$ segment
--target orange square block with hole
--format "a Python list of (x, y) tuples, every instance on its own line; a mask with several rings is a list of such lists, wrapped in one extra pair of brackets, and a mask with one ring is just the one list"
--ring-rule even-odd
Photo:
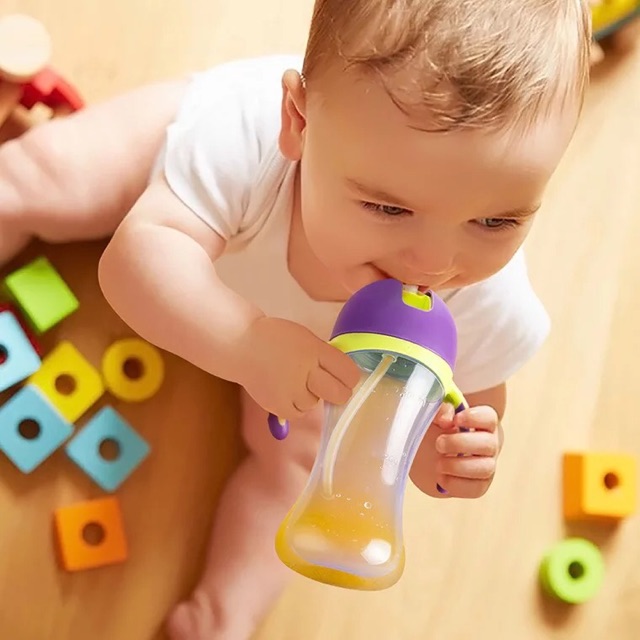
[(120, 563), (127, 559), (127, 545), (119, 502), (115, 497), (82, 502), (55, 510), (55, 525), (61, 560), (65, 570), (76, 571)]
[(564, 515), (567, 520), (595, 520), (610, 521), (619, 520), (635, 512), (637, 497), (637, 466), (635, 457), (627, 454), (591, 452), (568, 452), (563, 457)]

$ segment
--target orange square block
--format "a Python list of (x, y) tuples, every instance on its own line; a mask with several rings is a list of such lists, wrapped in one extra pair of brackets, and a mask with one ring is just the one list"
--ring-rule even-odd
[(606, 521), (619, 520), (632, 514), (636, 510), (637, 492), (637, 466), (634, 456), (620, 453), (584, 452), (567, 452), (563, 459), (563, 499), (564, 515), (567, 520), (602, 520)]
[(127, 545), (119, 502), (115, 497), (110, 497), (83, 502), (60, 508), (55, 511), (55, 525), (62, 563), (67, 571), (78, 571), (123, 562), (127, 557)]

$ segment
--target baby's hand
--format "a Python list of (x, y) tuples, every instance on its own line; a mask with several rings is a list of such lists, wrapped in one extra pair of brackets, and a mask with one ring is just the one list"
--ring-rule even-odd
[(281, 319), (265, 317), (253, 323), (242, 345), (242, 350), (246, 364), (246, 372), (240, 381), (247, 391), (260, 406), (282, 419), (290, 419), (298, 417), (309, 411), (321, 400), (340, 405), (348, 402), (353, 389), (360, 379), (360, 371), (353, 361), (345, 354), (317, 337), (311, 331), (296, 323)]
[[(438, 454), (437, 465), (437, 482), (448, 496), (464, 498), (478, 498), (486, 493), (494, 477), (497, 459), (501, 449), (499, 430), (499, 419), (495, 410), (489, 406), (475, 406), (455, 414), (452, 405), (446, 403), (441, 408), (432, 425), (442, 430), (442, 434), (435, 439), (435, 447)], [(471, 428), (475, 431), (463, 431)]]

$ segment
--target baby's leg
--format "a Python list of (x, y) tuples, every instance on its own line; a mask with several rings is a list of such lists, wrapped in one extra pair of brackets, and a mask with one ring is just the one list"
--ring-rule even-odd
[(270, 434), (267, 424), (267, 414), (243, 391), (243, 434), (250, 453), (230, 480), (224, 491), (215, 519), (205, 571), (189, 602), (179, 605), (169, 619), (168, 628), (172, 640), (248, 640), (277, 599), (293, 574), (277, 557), (274, 546), (276, 532), (286, 514), (304, 488), (315, 457), (319, 442), (322, 412), (319, 407), (299, 421), (292, 423), (290, 435), (283, 441), (276, 441)]
[(175, 114), (186, 86), (184, 81), (174, 81), (145, 87), (36, 127), (23, 135), (0, 146), (0, 265), (10, 259), (34, 236), (50, 242), (95, 239), (110, 235), (143, 191), (167, 126)]

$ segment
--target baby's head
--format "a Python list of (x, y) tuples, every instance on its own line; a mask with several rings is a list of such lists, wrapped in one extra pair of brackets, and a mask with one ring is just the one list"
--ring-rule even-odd
[(302, 75), (290, 71), (285, 73), (281, 149), (289, 159), (300, 162), (302, 221), (313, 252), (351, 291), (384, 275), (436, 289), (467, 285), (489, 277), (507, 263), (524, 240), (545, 189), (573, 134), (588, 78), (590, 26), (587, 0), (317, 0)]

